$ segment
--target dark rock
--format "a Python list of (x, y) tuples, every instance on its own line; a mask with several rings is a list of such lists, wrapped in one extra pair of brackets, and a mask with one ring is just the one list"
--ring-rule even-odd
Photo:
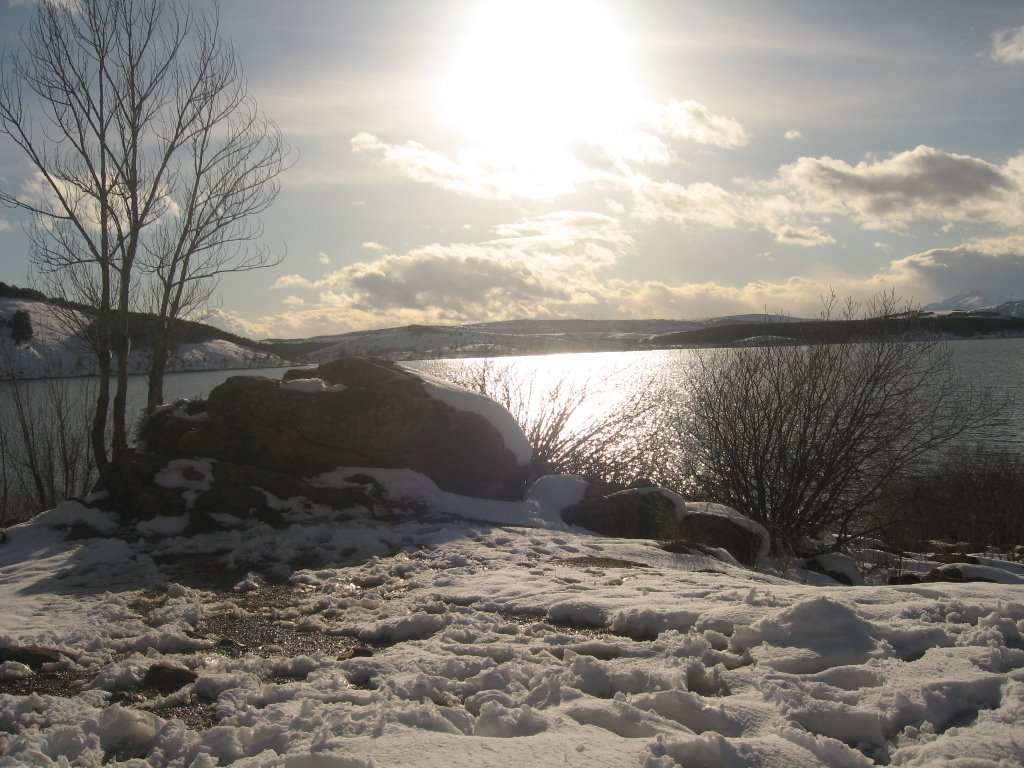
[(977, 558), (962, 552), (941, 552), (928, 555), (928, 559), (943, 564), (979, 564)]
[(978, 576), (968, 576), (959, 568), (954, 565), (943, 565), (930, 571), (921, 578), (922, 582), (929, 582), (970, 583), (974, 582), (995, 583), (994, 580)]
[(730, 518), (703, 510), (701, 504), (688, 504), (687, 513), (680, 523), (680, 537), (687, 541), (725, 549), (739, 562), (748, 566), (755, 566), (762, 555), (764, 540), (762, 536)]
[(187, 505), (179, 489), (165, 488), (156, 484), (153, 477), (167, 465), (167, 458), (161, 455), (139, 452), (134, 452), (120, 465), (120, 471), (111, 500), (112, 505), (134, 519), (150, 519), (161, 516), (181, 516), (187, 512)]
[(904, 573), (898, 575), (890, 576), (888, 580), (888, 585), (909, 585), (921, 583), (921, 578), (918, 574), (912, 573)]
[(681, 499), (674, 493), (662, 488), (647, 488), (620, 491), (607, 496), (587, 499), (562, 511), (561, 515), (565, 523), (580, 526), (592, 531), (613, 537), (660, 539), (676, 538), (678, 533), (680, 505)]
[(103, 535), (100, 531), (86, 523), (79, 521), (74, 521), (67, 529), (65, 536), (66, 540), (71, 541), (81, 540), (93, 538), (98, 538)]
[(145, 688), (152, 689), (163, 695), (171, 694), (196, 681), (198, 677), (196, 673), (186, 668), (159, 662), (152, 665), (147, 671), (141, 684)]
[(183, 435), (200, 427), (205, 417), (206, 404), (204, 400), (179, 401), (168, 407), (162, 408), (141, 423), (137, 436), (139, 445), (144, 451), (166, 455), (174, 454), (177, 445)]
[[(375, 513), (387, 504), (382, 487), (372, 477), (354, 471), (343, 489), (312, 486), (307, 478), (340, 467), (412, 469), (429, 477), (443, 490), (474, 497), (513, 500), (522, 498), (528, 473), (489, 420), (476, 413), (455, 409), (428, 393), (420, 377), (387, 361), (348, 357), (312, 370), (288, 371), (281, 382), (261, 377), (235, 376), (213, 390), (207, 401), (189, 401), (158, 411), (140, 429), (141, 448), (123, 462), (111, 489), (111, 505), (129, 521), (163, 516), (188, 517), (187, 535), (223, 528), (215, 516), (226, 512), (242, 521), (255, 519), (277, 527), (287, 524), (273, 500), (301, 498), (337, 509), (363, 508)], [(154, 480), (175, 459), (204, 459), (208, 475), (195, 470), (191, 488), (165, 488)], [(339, 389), (311, 392), (282, 384), (300, 378), (319, 378)], [(176, 471), (188, 480), (189, 467), (179, 464)]]
[(194, 509), (188, 513), (188, 522), (183, 532), (185, 536), (193, 536), (201, 534), (210, 533), (220, 530), (222, 527), (214, 517), (208, 512), (204, 510)]
[(827, 564), (817, 557), (811, 557), (805, 561), (804, 566), (805, 569), (828, 577), (841, 584), (848, 586), (853, 586), (853, 581), (849, 575), (829, 568)]
[(58, 650), (35, 646), (9, 646), (0, 648), (0, 663), (7, 662), (17, 662), (25, 665), (38, 672), (44, 664), (58, 663), (67, 657)]
[[(481, 415), (452, 408), (429, 394), (418, 376), (388, 361), (347, 357), (312, 370), (288, 371), (282, 381), (313, 377), (346, 387), (342, 392), (305, 392), (281, 386), (281, 382), (259, 377), (232, 377), (212, 391), (206, 404), (206, 420), (143, 428), (147, 447), (158, 447), (162, 455), (204, 457), (303, 478), (342, 466), (376, 468), (408, 468), (428, 476), (443, 490), (475, 497), (511, 500), (522, 498), (527, 471), (505, 445), (499, 432)], [(171, 413), (161, 415), (165, 421), (176, 421)]]

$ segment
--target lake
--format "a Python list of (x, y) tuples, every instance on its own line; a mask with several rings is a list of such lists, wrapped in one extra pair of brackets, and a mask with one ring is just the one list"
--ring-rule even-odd
[[(522, 397), (545, 398), (560, 381), (563, 396), (585, 386), (590, 397), (576, 417), (581, 420), (597, 415), (640, 386), (652, 392), (674, 392), (673, 382), (685, 375), (688, 350), (658, 351), (589, 353), (497, 358), (490, 361), (491, 369), (509, 369), (512, 379), (530, 382), (529, 390), (521, 393)], [(951, 341), (949, 345), (966, 382), (989, 383), (1000, 392), (1009, 394), (1016, 399), (997, 424), (975, 439), (988, 444), (1024, 451), (1024, 339), (994, 339), (988, 340)], [(168, 400), (203, 396), (232, 375), (263, 375), (279, 379), (286, 368), (258, 369), (171, 373), (165, 379), (165, 394)], [(471, 370), (485, 364), (482, 359), (416, 361), (402, 364), (410, 368), (441, 376)], [(132, 376), (129, 385), (129, 413), (140, 413), (145, 402), (146, 392), (145, 376)], [(9, 411), (11, 381), (1, 381), (0, 389), (4, 415)], [(19, 386), (41, 391), (48, 382), (36, 380), (20, 382)], [(93, 379), (72, 379), (67, 381), (69, 387), (85, 389)]]

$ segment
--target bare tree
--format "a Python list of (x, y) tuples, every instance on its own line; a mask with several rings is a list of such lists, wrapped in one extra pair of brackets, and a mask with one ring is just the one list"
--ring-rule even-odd
[[(917, 462), (995, 416), (1000, 406), (990, 394), (961, 381), (947, 345), (927, 335), (895, 297), (887, 295), (868, 305), (867, 314), (875, 320), (863, 326), (869, 335), (856, 342), (832, 343), (827, 336), (793, 345), (773, 344), (734, 349), (698, 350), (689, 362), (677, 426), (686, 488), (689, 495), (726, 504), (767, 526), (776, 538), (795, 544), (824, 533), (835, 534), (839, 543), (868, 524), (866, 514), (889, 483)], [(853, 322), (858, 307), (848, 304), (841, 318)], [(833, 319), (835, 300), (829, 299), (823, 319)]]
[[(33, 263), (48, 292), (78, 306), (79, 328), (97, 356), (100, 380), (92, 432), (92, 449), (102, 472), (127, 449), (126, 408), (130, 312), (137, 307), (142, 278), (155, 278), (154, 307), (161, 316), (156, 333), (153, 379), (162, 382), (163, 364), (174, 319), (206, 299), (222, 272), (263, 266), (271, 262), (265, 251), (246, 252), (240, 244), (261, 234), (250, 218), (266, 209), (278, 192), (277, 179), (289, 155), (276, 126), (262, 118), (247, 91), (238, 57), (220, 34), (217, 12), (198, 12), (179, 0), (79, 0), (71, 3), (43, 2), (23, 36), (20, 50), (6, 60), (0, 98), (0, 129), (22, 149), (36, 175), (37, 188), (20, 192), (0, 188), (0, 202), (29, 212)], [(116, 363), (117, 381), (111, 408), (109, 377)], [(110, 454), (105, 439), (109, 409), (112, 423)]]

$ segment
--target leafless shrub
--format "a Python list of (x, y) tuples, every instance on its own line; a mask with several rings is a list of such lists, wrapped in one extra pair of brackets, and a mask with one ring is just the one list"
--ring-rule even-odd
[(991, 551), (1008, 552), (1024, 542), (1024, 455), (1004, 449), (962, 445), (956, 447), (934, 466), (892, 482), (879, 502), (877, 513), (885, 540), (903, 551), (928, 551), (934, 548), (933, 542), (942, 541), (963, 544), (972, 552)]
[(32, 381), (12, 380), (1, 382), (8, 405), (0, 415), (0, 526), (25, 520), (67, 498), (84, 494), (95, 481), (95, 468), (89, 442), (91, 423), (89, 404), (97, 388), (85, 380), (57, 378)]
[[(438, 373), (460, 385), (491, 397), (508, 409), (525, 433), (534, 449), (531, 465), (534, 476), (549, 474), (575, 474), (597, 481), (626, 485), (640, 479), (660, 480), (667, 474), (663, 460), (660, 397), (650, 381), (627, 392), (616, 391), (612, 397), (615, 374), (594, 385), (575, 384), (565, 377), (549, 385), (539, 382), (537, 376), (517, 370), (516, 365), (486, 361), (478, 364), (448, 366)], [(607, 409), (600, 406), (604, 400), (612, 403)]]
[[(675, 424), (682, 455), (680, 468), (686, 491), (693, 497), (724, 503), (765, 525), (775, 537), (793, 545), (825, 533), (836, 534), (838, 543), (871, 527), (867, 514), (891, 482), (974, 427), (993, 418), (1000, 406), (991, 395), (961, 381), (947, 345), (927, 335), (914, 322), (915, 315), (889, 294), (868, 305), (867, 316), (906, 321), (896, 332), (891, 322), (878, 324), (879, 332), (856, 343), (832, 343), (820, 338), (804, 344), (755, 346), (736, 349), (696, 351), (690, 363)], [(850, 302), (841, 313), (842, 319), (853, 319), (860, 313)], [(831, 319), (835, 313), (835, 298), (827, 301), (823, 319)]]

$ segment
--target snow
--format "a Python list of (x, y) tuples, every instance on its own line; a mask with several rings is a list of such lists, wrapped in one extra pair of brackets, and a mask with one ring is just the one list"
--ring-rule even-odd
[(322, 379), (318, 378), (301, 378), (280, 383), (280, 387), (286, 390), (310, 393), (331, 392), (340, 393), (346, 390), (345, 384), (329, 384)]
[[(8, 532), (0, 554), (0, 646), (39, 645), (66, 653), (57, 670), (0, 662), (0, 765), (108, 765), (284, 767), (423, 766), (866, 766), (1016, 766), (1024, 763), (1024, 595), (1015, 564), (990, 559), (975, 568), (1017, 577), (1017, 581), (845, 587), (794, 582), (709, 557), (668, 553), (652, 541), (606, 538), (556, 524), (558, 509), (581, 498), (584, 486), (579, 478), (543, 478), (523, 504), (485, 502), (445, 494), (414, 472), (374, 471), (391, 499), (407, 499), (417, 511), (376, 519), (372, 510), (335, 511), (296, 500), (276, 500), (287, 526), (275, 529), (253, 520), (238, 530), (184, 537), (146, 526), (126, 528), (114, 517), (72, 501)], [(176, 692), (163, 695), (139, 686), (157, 663), (192, 671), (196, 679)], [(170, 469), (164, 481), (187, 494), (205, 480), (200, 463)], [(243, 637), (241, 649), (222, 639), (228, 619), (273, 635), (266, 639)], [(201, 569), (237, 575), (232, 587), (215, 588), (196, 578)], [(66, 540), (65, 531), (85, 524), (109, 537)], [(62, 694), (44, 686), (56, 674), (80, 681)], [(341, 485), (349, 472), (321, 474), (319, 483)]]
[(533, 449), (522, 429), (506, 408), (487, 396), (464, 388), (445, 380), (417, 370), (416, 375), (423, 379), (423, 387), (431, 397), (444, 403), (456, 410), (475, 413), (485, 418), (501, 436), (505, 445), (513, 454), (520, 465), (525, 467), (531, 460)]
[(413, 506), (440, 514), (454, 515), (497, 524), (566, 528), (560, 517), (561, 510), (581, 501), (588, 485), (585, 479), (573, 476), (549, 476), (541, 478), (530, 488), (524, 501), (499, 501), (466, 497), (441, 490), (431, 479), (412, 470), (356, 467), (340, 467), (312, 478), (310, 482), (314, 487), (345, 488), (354, 485), (347, 479), (357, 474), (371, 477), (383, 486), (388, 500), (392, 504)]

